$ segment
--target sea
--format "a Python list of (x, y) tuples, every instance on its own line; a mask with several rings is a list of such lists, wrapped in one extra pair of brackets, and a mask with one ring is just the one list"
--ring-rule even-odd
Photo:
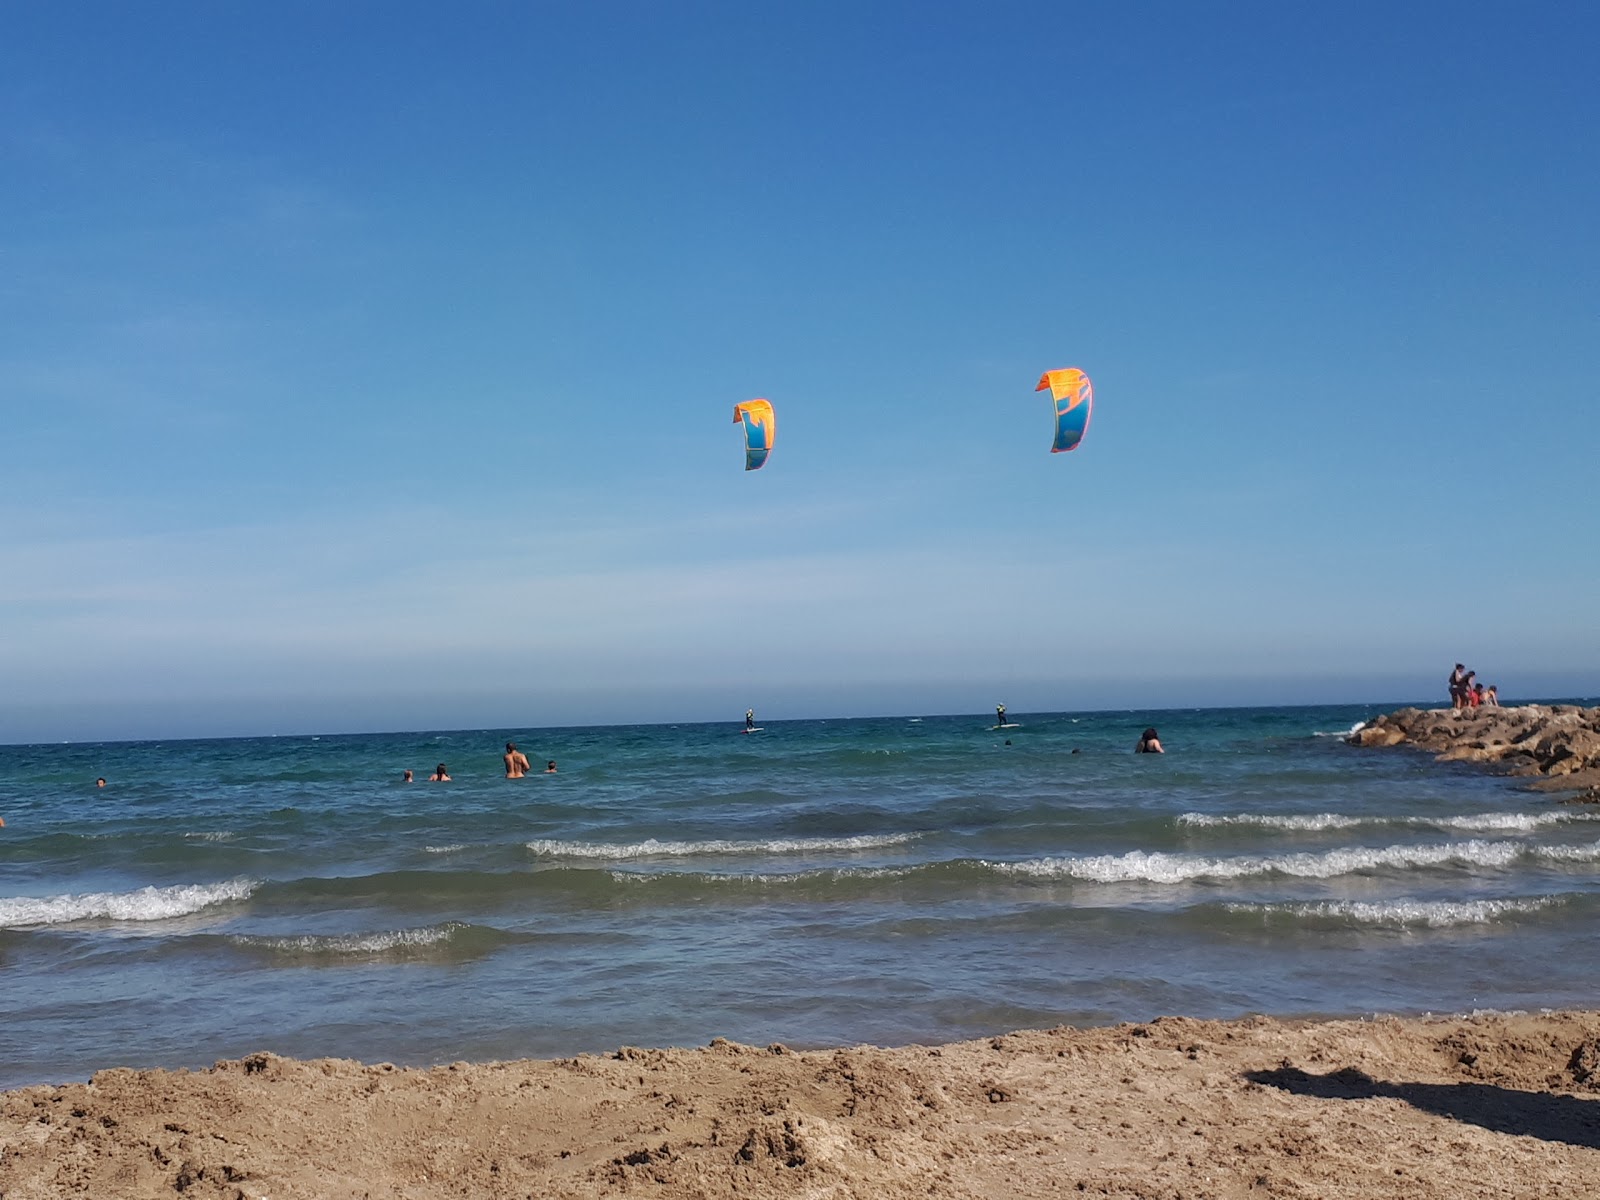
[[(1018, 727), (995, 730), (993, 713), (768, 722), (747, 736), (741, 710), (725, 723), (0, 746), (0, 1087), (80, 1080), (106, 1067), (197, 1067), (259, 1051), (413, 1065), (704, 1044), (715, 1037), (798, 1048), (935, 1043), (1066, 1024), (1084, 1027), (1181, 1015), (1318, 1017), (1595, 1007), (1600, 976), (1600, 810), (1522, 789), (1522, 782), (1406, 749), (1356, 749), (1345, 735), (1391, 705), (1008, 714)], [(529, 778), (505, 779), (500, 755), (511, 739), (535, 762)], [(1166, 754), (1132, 753), (1145, 726), (1157, 728)], [(442, 762), (452, 780), (427, 781)]]

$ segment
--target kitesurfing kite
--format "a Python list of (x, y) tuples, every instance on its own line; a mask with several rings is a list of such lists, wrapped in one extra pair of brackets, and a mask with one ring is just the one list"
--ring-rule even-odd
[(775, 435), (775, 417), (772, 405), (765, 399), (755, 399), (735, 404), (733, 423), (743, 423), (746, 443), (746, 471), (753, 470), (763, 467), (772, 448)]
[(1036, 387), (1036, 391), (1050, 390), (1055, 403), (1056, 427), (1052, 453), (1070, 451), (1080, 443), (1087, 429), (1093, 405), (1093, 388), (1088, 376), (1078, 367), (1046, 371)]

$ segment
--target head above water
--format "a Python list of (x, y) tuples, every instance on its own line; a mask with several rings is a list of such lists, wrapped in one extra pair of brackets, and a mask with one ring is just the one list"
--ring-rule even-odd
[(515, 742), (506, 742), (506, 752), (516, 752)]

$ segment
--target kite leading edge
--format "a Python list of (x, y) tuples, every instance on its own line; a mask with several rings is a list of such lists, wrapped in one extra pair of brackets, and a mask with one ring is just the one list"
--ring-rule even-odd
[(1045, 371), (1034, 391), (1050, 390), (1055, 403), (1056, 427), (1052, 453), (1070, 451), (1080, 443), (1087, 429), (1093, 405), (1093, 388), (1088, 376), (1078, 367)]
[(735, 404), (733, 423), (743, 423), (746, 443), (746, 471), (758, 469), (764, 465), (773, 444), (775, 433), (775, 415), (772, 405), (765, 399), (755, 399)]

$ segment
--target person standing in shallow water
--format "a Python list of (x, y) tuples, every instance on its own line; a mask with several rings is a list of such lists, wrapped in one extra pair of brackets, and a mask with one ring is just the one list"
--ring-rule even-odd
[(1152, 727), (1144, 730), (1135, 749), (1135, 753), (1154, 753), (1159, 754), (1164, 753), (1157, 731)]
[(503, 757), (506, 773), (506, 778), (523, 778), (530, 769), (530, 763), (526, 755), (519, 751), (513, 742), (507, 742), (506, 751)]

